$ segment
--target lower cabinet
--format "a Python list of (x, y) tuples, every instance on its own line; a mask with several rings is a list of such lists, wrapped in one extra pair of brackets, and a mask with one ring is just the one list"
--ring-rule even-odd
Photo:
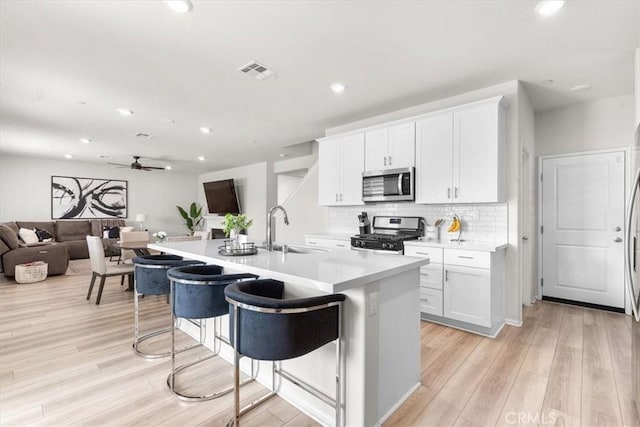
[(490, 270), (486, 269), (455, 266), (445, 266), (445, 274), (443, 311), (445, 317), (486, 327), (491, 327), (491, 279)]
[(348, 249), (350, 248), (350, 238), (346, 237), (342, 238), (337, 236), (327, 235), (326, 237), (312, 236), (305, 236), (305, 244), (309, 246), (313, 246), (323, 248), (331, 249), (335, 248)]
[(421, 267), (420, 284), (420, 306), (423, 319), (440, 323), (489, 336), (495, 336), (504, 324), (504, 251), (500, 250), (495, 252), (431, 247), (405, 244), (405, 255), (431, 258), (429, 265)]

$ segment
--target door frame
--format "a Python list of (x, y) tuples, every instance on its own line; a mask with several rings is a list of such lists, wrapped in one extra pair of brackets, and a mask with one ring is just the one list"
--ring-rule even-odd
[[(624, 147), (583, 151), (543, 155), (537, 156), (537, 173), (536, 177), (537, 183), (537, 217), (536, 222), (538, 240), (537, 238), (538, 248), (537, 247), (538, 267), (537, 285), (538, 289), (537, 298), (542, 301), (542, 285), (541, 281), (543, 270), (543, 264), (542, 260), (543, 250), (543, 235), (540, 231), (542, 220), (542, 191), (543, 187), (541, 184), (542, 169), (544, 160), (591, 155), (617, 153), (624, 153), (624, 186), (623, 190), (624, 194), (625, 206), (628, 198), (628, 191), (632, 179), (631, 174), (630, 162), (632, 153), (632, 147), (626, 146)], [(626, 289), (624, 295), (624, 305), (626, 314), (631, 314), (631, 308)]]

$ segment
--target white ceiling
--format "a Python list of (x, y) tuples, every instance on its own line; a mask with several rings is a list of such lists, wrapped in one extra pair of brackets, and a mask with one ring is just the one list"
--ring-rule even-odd
[[(638, 1), (569, 1), (556, 17), (542, 17), (534, 14), (535, 1), (193, 1), (193, 11), (182, 15), (174, 13), (161, 1), (0, 1), (0, 152), (59, 158), (70, 152), (75, 160), (130, 163), (132, 155), (148, 156), (143, 163), (162, 167), (168, 159), (176, 170), (202, 172), (274, 158), (282, 151), (296, 156), (296, 148), (281, 148), (323, 137), (323, 129), (514, 79), (524, 80), (536, 111), (633, 92), (633, 54), (638, 41)], [(278, 71), (277, 76), (258, 82), (235, 69), (254, 59)], [(349, 86), (346, 92), (336, 97), (328, 88), (336, 80)], [(591, 91), (573, 93), (567, 89), (580, 84), (591, 84)], [(131, 108), (136, 114), (125, 118), (115, 111), (119, 107)], [(156, 136), (149, 141), (131, 136), (138, 131)], [(199, 126), (211, 126), (212, 134), (200, 134)], [(80, 144), (80, 137), (92, 138), (92, 144)], [(208, 157), (206, 163), (194, 160), (200, 155)], [(555, 80), (552, 85), (540, 84), (545, 79)], [(108, 161), (99, 159), (100, 155), (112, 156)]]

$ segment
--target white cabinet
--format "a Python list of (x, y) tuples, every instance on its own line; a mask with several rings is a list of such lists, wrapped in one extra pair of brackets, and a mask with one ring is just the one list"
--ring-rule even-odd
[(448, 318), (479, 325), (487, 327), (491, 327), (490, 280), (490, 270), (486, 269), (456, 266), (447, 265), (445, 268), (444, 297), (444, 316)]
[(324, 140), (319, 145), (319, 204), (327, 206), (338, 205), (362, 205), (362, 173), (364, 169), (364, 133), (358, 133)]
[(504, 251), (471, 250), (452, 248), (432, 247), (425, 243), (414, 244), (407, 242), (405, 246), (405, 256), (429, 257), (430, 263), (420, 269), (420, 307), (422, 318), (494, 337), (504, 324)]
[(493, 252), (453, 249), (444, 249), (443, 314), (445, 318), (459, 321), (495, 330), (504, 324), (504, 251)]
[(432, 114), (416, 122), (416, 203), (479, 203), (503, 201), (503, 182), (504, 116), (503, 97), (498, 97), (443, 112)]
[(373, 130), (365, 132), (365, 171), (376, 171), (380, 170), (413, 167), (415, 163), (415, 126), (414, 122), (411, 122)]
[(337, 248), (340, 249), (350, 249), (350, 237), (338, 237), (329, 235), (322, 237), (318, 236), (305, 236), (305, 244), (309, 246), (313, 246), (322, 248), (333, 249)]
[(412, 246), (405, 246), (405, 256), (425, 257), (429, 258), (429, 264), (420, 268), (420, 312), (430, 314), (437, 316), (443, 316), (443, 254), (443, 250), (439, 248), (420, 247)]

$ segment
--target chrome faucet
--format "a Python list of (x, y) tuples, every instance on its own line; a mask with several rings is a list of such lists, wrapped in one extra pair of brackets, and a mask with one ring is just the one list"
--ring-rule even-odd
[(273, 233), (273, 225), (272, 218), (275, 211), (279, 209), (283, 212), (284, 216), (284, 221), (285, 225), (289, 225), (289, 222), (287, 213), (283, 206), (279, 205), (276, 205), (269, 210), (267, 215), (266, 236), (266, 248), (269, 252), (273, 250), (273, 243), (272, 239)]

